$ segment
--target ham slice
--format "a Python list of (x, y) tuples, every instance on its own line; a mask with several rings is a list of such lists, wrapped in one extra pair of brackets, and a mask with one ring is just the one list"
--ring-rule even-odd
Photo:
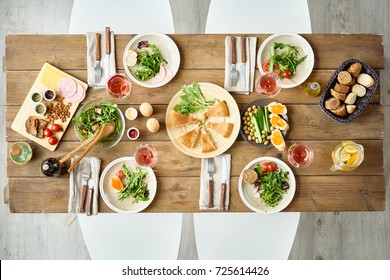
[(159, 83), (163, 81), (166, 75), (166, 71), (164, 66), (160, 66), (160, 70), (158, 74), (150, 81), (153, 83)]
[(77, 89), (75, 94), (71, 97), (67, 98), (67, 100), (73, 103), (79, 103), (83, 100), (84, 100), (86, 93), (84, 89), (81, 84), (77, 83)]
[(60, 79), (57, 85), (58, 92), (64, 97), (66, 98), (70, 98), (74, 96), (76, 93), (78, 89), (78, 84), (74, 79), (70, 78), (63, 78), (61, 79)]

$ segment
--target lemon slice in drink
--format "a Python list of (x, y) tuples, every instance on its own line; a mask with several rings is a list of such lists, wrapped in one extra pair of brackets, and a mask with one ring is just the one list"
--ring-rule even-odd
[(350, 156), (346, 163), (346, 165), (351, 167), (355, 166), (359, 163), (360, 159), (360, 155), (359, 153), (355, 153), (351, 156)]
[(351, 156), (351, 154), (345, 150), (347, 149), (345, 148), (343, 148), (340, 153), (340, 160), (344, 162), (347, 162)]
[(346, 153), (353, 154), (358, 152), (358, 150), (353, 146), (354, 142), (350, 141), (343, 141), (342, 143), (343, 149), (344, 149)]
[(127, 66), (131, 67), (135, 65), (136, 65), (137, 61), (137, 52), (131, 49), (130, 48), (127, 52), (126, 57), (126, 62)]

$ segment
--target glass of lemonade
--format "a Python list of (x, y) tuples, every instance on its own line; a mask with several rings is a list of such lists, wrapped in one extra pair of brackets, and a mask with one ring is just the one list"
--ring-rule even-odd
[(363, 162), (364, 156), (364, 150), (363, 146), (352, 141), (343, 141), (336, 146), (332, 151), (333, 166), (329, 169), (333, 172), (338, 170), (345, 171), (351, 171), (356, 169)]

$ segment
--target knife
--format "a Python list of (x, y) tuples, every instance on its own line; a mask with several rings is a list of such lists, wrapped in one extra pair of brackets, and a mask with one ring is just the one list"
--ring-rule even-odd
[[(88, 181), (88, 187), (87, 204), (87, 216), (90, 216), (92, 213), (92, 203), (93, 199), (94, 185), (94, 179), (92, 175)], [(91, 162), (91, 169), (93, 173), (94, 167), (94, 163), (92, 159)]]
[(213, 188), (214, 190), (213, 183), (213, 175), (215, 172), (215, 167), (214, 160), (213, 158), (209, 158), (208, 161), (208, 166), (209, 184), (209, 208), (213, 208)]
[(106, 52), (106, 70), (105, 72), (106, 76), (107, 81), (110, 75), (110, 61), (111, 45), (110, 38), (111, 36), (110, 27), (106, 27), (105, 30), (105, 34)]
[(227, 162), (225, 156), (222, 156), (222, 167), (221, 184), (220, 203), (220, 210), (224, 210), (225, 197), (226, 185), (228, 179), (227, 170)]
[(246, 89), (246, 61), (247, 63), (246, 54), (246, 38), (245, 36), (241, 36), (241, 72), (239, 76), (241, 77), (241, 82), (244, 92)]

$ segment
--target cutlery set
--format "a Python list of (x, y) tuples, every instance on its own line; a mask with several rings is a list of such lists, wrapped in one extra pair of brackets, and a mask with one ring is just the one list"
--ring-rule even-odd
[[(222, 156), (221, 169), (221, 184), (220, 201), (220, 205), (219, 210), (225, 210), (225, 200), (226, 186), (228, 178), (228, 168), (226, 158), (225, 156)], [(209, 158), (208, 161), (208, 165), (207, 169), (209, 177), (209, 208), (213, 208), (214, 207), (213, 202), (214, 185), (213, 176), (215, 173), (215, 165), (214, 158)]]
[(81, 194), (80, 207), (79, 212), (82, 213), (86, 212), (89, 217), (92, 213), (92, 205), (94, 186), (94, 179), (92, 175), (92, 173), (94, 169), (94, 165), (93, 161), (89, 162), (86, 162), (83, 167), (82, 172), (82, 187)]
[(100, 84), (102, 76), (102, 71), (103, 71), (105, 75), (106, 79), (108, 79), (110, 75), (110, 65), (111, 43), (111, 34), (110, 27), (106, 27), (105, 30), (105, 52), (106, 54), (104, 64), (104, 72), (103, 70), (101, 66), (101, 35), (100, 33), (96, 33), (96, 48), (95, 46), (96, 52), (94, 70), (94, 80), (96, 85)]
[(246, 78), (246, 65), (247, 61), (246, 50), (246, 39), (245, 35), (240, 37), (241, 47), (241, 56), (240, 71), (237, 71), (236, 64), (237, 66), (236, 51), (236, 40), (235, 36), (231, 36), (231, 65), (232, 63), (230, 78), (231, 76), (231, 86), (235, 87), (237, 85), (239, 78), (244, 91), (247, 91)]

